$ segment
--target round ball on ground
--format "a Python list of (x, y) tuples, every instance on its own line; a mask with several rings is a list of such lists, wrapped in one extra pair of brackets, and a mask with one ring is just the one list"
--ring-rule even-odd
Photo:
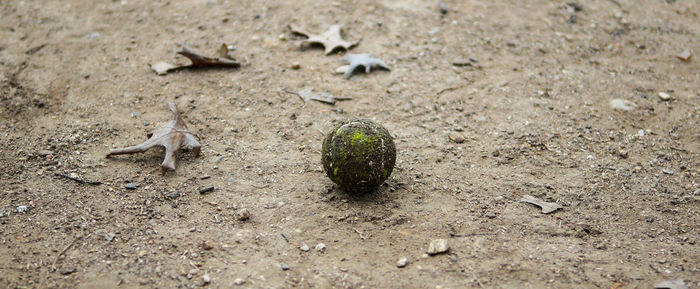
[(395, 145), (390, 134), (384, 127), (373, 121), (365, 119), (360, 119), (341, 123), (327, 134), (324, 140), (322, 150), (322, 163), (328, 177), (343, 189), (350, 192), (368, 192), (381, 185), (390, 175), (395, 165), (396, 153)]

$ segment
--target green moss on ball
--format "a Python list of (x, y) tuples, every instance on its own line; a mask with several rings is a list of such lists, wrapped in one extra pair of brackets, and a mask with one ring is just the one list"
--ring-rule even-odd
[(328, 177), (346, 191), (355, 192), (365, 192), (370, 191), (381, 185), (390, 175), (395, 165), (396, 153), (395, 145), (391, 136), (385, 128), (371, 120), (361, 119), (341, 123), (327, 134), (324, 140), (322, 148), (322, 163)]

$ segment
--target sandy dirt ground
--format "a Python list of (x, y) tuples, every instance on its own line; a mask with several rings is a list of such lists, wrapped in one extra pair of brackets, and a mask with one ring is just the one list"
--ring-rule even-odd
[[(444, 0), (448, 13), (442, 14), (437, 1), (397, 0), (367, 1), (133, 1), (26, 1), (0, 2), (0, 288), (652, 288), (656, 282), (680, 278), (691, 288), (700, 288), (700, 20), (697, 0), (492, 1)], [(325, 176), (319, 159), (323, 135), (342, 120), (368, 117), (390, 130), (397, 145), (397, 163), (392, 175), (375, 193), (357, 196), (341, 191)], [(201, 157), (186, 152), (178, 155), (176, 171), (161, 176), (162, 150), (105, 158), (110, 149), (136, 144), (172, 117), (165, 102), (175, 102), (190, 130), (201, 138)], [(348, 80), (335, 72), (345, 50), (326, 56), (322, 48), (301, 46), (302, 37), (291, 33), (287, 25), (295, 24), (317, 33), (341, 23), (345, 39), (360, 42), (350, 53), (371, 53), (388, 64), (392, 70), (355, 74)], [(159, 77), (148, 66), (157, 62), (188, 63), (176, 53), (183, 42), (204, 54), (214, 54), (223, 42), (242, 63), (239, 69), (182, 70)], [(294, 93), (306, 87), (351, 99), (334, 105), (302, 100)], [(539, 208), (519, 201), (525, 194), (563, 206), (552, 214), (542, 214)], [(428, 257), (427, 248), (434, 239), (446, 239), (450, 247), (446, 253)], [(687, 49), (693, 56), (687, 62), (676, 56)], [(236, 216), (244, 208), (251, 214), (247, 221)], [(397, 260), (406, 257), (406, 267), (398, 268)]]

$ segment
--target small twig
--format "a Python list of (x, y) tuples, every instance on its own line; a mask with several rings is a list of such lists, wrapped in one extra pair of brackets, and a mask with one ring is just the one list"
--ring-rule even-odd
[(452, 91), (457, 89), (460, 87), (449, 87), (442, 89), (436, 93), (436, 95), (440, 95), (445, 92), (450, 91)]
[(95, 185), (101, 185), (102, 183), (103, 182), (95, 181), (89, 181), (78, 178), (77, 178), (61, 173), (56, 172), (55, 175), (61, 177), (69, 179), (77, 182), (82, 184)]
[(298, 93), (290, 90), (286, 87), (285, 87), (281, 89), (283, 90), (281, 91), (288, 93), (296, 95), (305, 103), (306, 103), (306, 100)]
[(464, 234), (450, 233), (450, 236), (453, 237), (465, 237), (480, 236), (493, 235), (493, 233), (468, 233)]
[(366, 238), (363, 234), (362, 232), (355, 228), (354, 227), (354, 231), (359, 234), (359, 235), (362, 240), (366, 240)]
[(473, 277), (477, 282), (482, 289), (484, 286), (477, 277), (474, 272), (472, 268), (470, 267), (469, 269), (473, 276)]
[(616, 0), (608, 0), (619, 7), (622, 7), (621, 3)]
[(284, 233), (280, 233), (281, 235), (288, 244), (290, 242), (286, 235)]
[[(60, 257), (61, 256), (67, 252), (70, 248), (74, 246), (77, 241), (82, 239), (83, 237), (84, 236), (79, 236), (77, 237), (57, 255), (52, 264), (52, 271), (55, 271), (56, 269), (55, 265)], [(88, 235), (88, 236), (89, 237), (91, 234)]]

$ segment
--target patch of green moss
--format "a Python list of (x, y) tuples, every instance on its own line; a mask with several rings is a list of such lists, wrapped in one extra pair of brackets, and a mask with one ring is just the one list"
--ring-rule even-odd
[(324, 140), (322, 151), (322, 161), (328, 177), (344, 189), (350, 191), (369, 191), (382, 184), (390, 175), (395, 163), (395, 145), (388, 131), (380, 125), (370, 120), (355, 120), (348, 122), (344, 122), (330, 132)]

